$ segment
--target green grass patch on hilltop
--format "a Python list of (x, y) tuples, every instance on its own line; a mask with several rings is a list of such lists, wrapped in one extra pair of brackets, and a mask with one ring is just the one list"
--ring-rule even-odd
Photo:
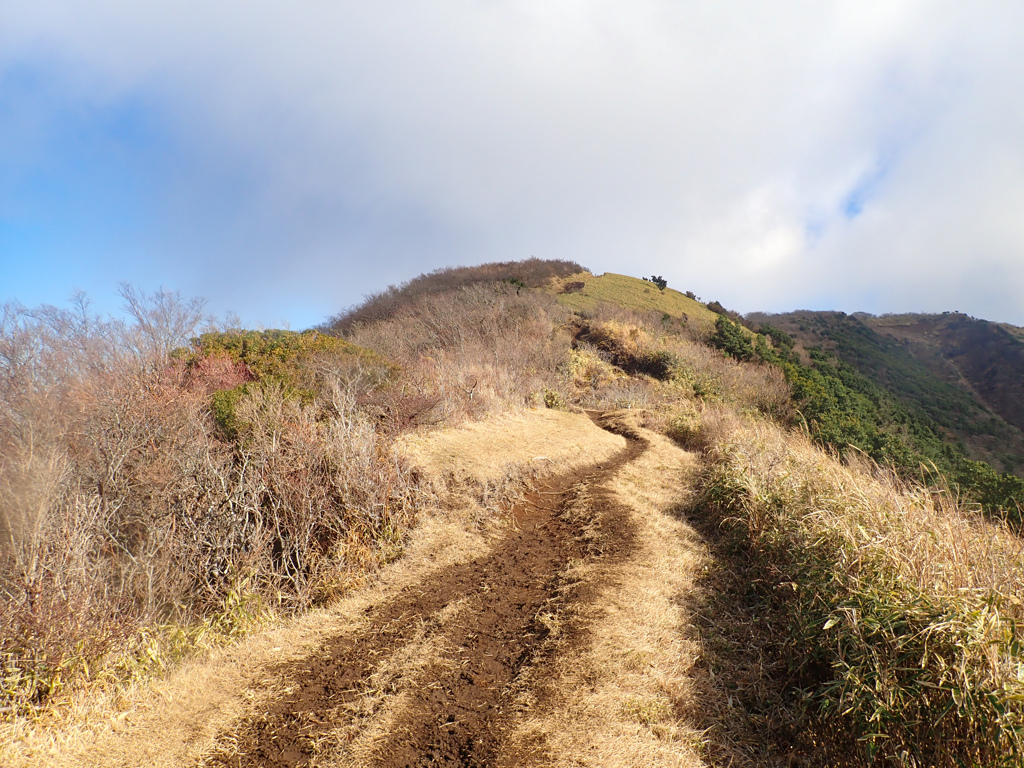
[(700, 302), (672, 288), (659, 289), (654, 283), (638, 278), (612, 273), (595, 276), (588, 273), (582, 273), (565, 278), (564, 285), (583, 282), (583, 288), (572, 292), (562, 293), (558, 296), (559, 302), (575, 310), (592, 311), (602, 302), (616, 304), (629, 309), (660, 312), (676, 318), (686, 316), (691, 323), (713, 330), (717, 315)]

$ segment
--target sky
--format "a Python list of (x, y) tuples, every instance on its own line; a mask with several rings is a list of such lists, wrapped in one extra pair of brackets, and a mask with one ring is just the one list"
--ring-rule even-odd
[(117, 312), (119, 282), (205, 297), (213, 314), (236, 313), (246, 326), (307, 328), (387, 287), (440, 267), (536, 257), (575, 260), (592, 271), (664, 276), (670, 285), (743, 312), (806, 309), (881, 312), (954, 310), (1024, 326), (1024, 4), (1016, 0), (797, 0), (705, 2), (686, 0), (201, 0), (0, 0), (0, 301), (62, 304), (78, 289), (88, 293), (97, 312)]

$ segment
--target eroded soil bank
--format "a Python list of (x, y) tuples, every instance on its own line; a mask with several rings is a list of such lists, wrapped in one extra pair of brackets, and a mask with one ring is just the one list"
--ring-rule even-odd
[[(524, 763), (528, 756), (503, 753), (517, 702), (523, 702), (523, 679), (536, 677), (552, 655), (581, 642), (586, 632), (580, 623), (566, 618), (565, 607), (572, 602), (574, 616), (581, 615), (580, 604), (593, 599), (598, 589), (593, 580), (583, 585), (566, 576), (570, 567), (599, 560), (612, 561), (629, 557), (633, 536), (629, 516), (600, 486), (646, 450), (646, 441), (626, 429), (629, 446), (611, 460), (539, 483), (510, 513), (512, 524), (507, 535), (485, 556), (442, 569), (384, 603), (368, 609), (359, 631), (328, 639), (310, 656), (273, 669), (276, 690), (283, 690), (221, 736), (202, 766), (372, 765), (387, 768), (428, 765), (477, 766)], [(534, 760), (543, 752), (542, 744), (534, 748)]]

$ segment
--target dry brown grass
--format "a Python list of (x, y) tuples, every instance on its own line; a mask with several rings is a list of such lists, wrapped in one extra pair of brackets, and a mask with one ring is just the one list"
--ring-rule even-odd
[[(583, 319), (595, 333), (574, 341), (569, 312), (554, 299), (505, 284), (474, 284), (392, 305), (381, 322), (352, 327), (351, 337), (402, 364), (391, 389), (357, 395), (326, 365), (318, 401), (306, 404), (273, 386), (254, 388), (237, 406), (247, 437), (231, 447), (215, 434), (206, 410), (210, 382), (238, 383), (240, 372), (216, 367), (200, 382), (139, 360), (166, 344), (156, 328), (124, 340), (51, 313), (43, 326), (3, 327), (0, 361), (5, 367), (0, 415), (0, 547), (6, 560), (0, 586), (8, 596), (0, 620), (40, 643), (49, 667), (83, 673), (89, 687), (63, 691), (61, 709), (0, 726), (0, 765), (175, 765), (193, 761), (212, 745), (214, 737), (279, 694), (270, 666), (301, 658), (326, 637), (358, 631), (360, 612), (445, 566), (484, 555), (504, 529), (495, 509), (537, 475), (566, 472), (617, 453), (625, 441), (564, 410), (521, 410), (528, 405), (630, 408), (645, 423), (704, 453), (701, 505), (692, 505), (693, 456), (647, 432), (652, 448), (608, 485), (636, 528), (636, 553), (613, 567), (576, 565), (570, 577), (603, 589), (590, 621), (591, 641), (560, 661), (550, 707), (525, 711), (517, 743), (542, 736), (558, 765), (766, 765), (775, 726), (833, 750), (834, 762), (858, 763), (857, 730), (840, 716), (827, 724), (794, 713), (791, 682), (860, 707), (855, 691), (809, 675), (848, 664), (831, 650), (865, 635), (856, 610), (867, 593), (894, 616), (941, 618), (910, 635), (945, 641), (953, 628), (964, 653), (946, 646), (940, 687), (955, 679), (973, 695), (1020, 693), (1019, 664), (1006, 649), (1007, 627), (1020, 618), (1024, 565), (1019, 538), (957, 506), (949, 495), (906, 486), (870, 464), (845, 466), (755, 414), (785, 416), (789, 390), (778, 369), (727, 360), (676, 319), (598, 304)], [(402, 691), (447, 654), (426, 632), (376, 668), (379, 696), (365, 700), (357, 743), (336, 758), (354, 765), (371, 753), (403, 707)], [(285, 623), (267, 610), (272, 602), (300, 609), (328, 596), (348, 595), (328, 608)], [(928, 722), (888, 741), (866, 735), (882, 748), (925, 740)], [(223, 640), (263, 623), (274, 627), (227, 649)], [(717, 583), (734, 590), (724, 600), (757, 599), (737, 609), (707, 593)], [(994, 754), (980, 729), (942, 743), (958, 749), (972, 738)], [(5, 685), (23, 671), (7, 654), (0, 668)], [(211, 655), (175, 666), (193, 641)], [(704, 514), (703, 541), (680, 516)], [(427, 422), (441, 427), (392, 439), (410, 424)], [(74, 339), (82, 353), (60, 347), (61, 334)], [(348, 744), (349, 732), (326, 736), (330, 744)], [(34, 369), (25, 350), (44, 351)], [(150, 685), (132, 676), (167, 674)], [(96, 659), (117, 673), (95, 675)], [(859, 645), (869, 655), (885, 643)]]
[(725, 404), (742, 411), (756, 411), (784, 421), (790, 414), (790, 389), (783, 373), (774, 366), (737, 361), (723, 356), (721, 352), (706, 345), (686, 328), (681, 329), (654, 314), (626, 310), (619, 307), (603, 307), (585, 320), (574, 320), (574, 347), (568, 370), (575, 389), (575, 399), (586, 407), (599, 408), (631, 407), (662, 411), (695, 399), (707, 404)]
[[(906, 483), (866, 459), (845, 465), (812, 444), (805, 436), (759, 419), (739, 419), (720, 414), (709, 416), (707, 429), (717, 434), (712, 447), (717, 461), (726, 461), (743, 480), (752, 499), (770, 499), (805, 512), (808, 525), (850, 544), (842, 551), (851, 558), (840, 567), (855, 574), (880, 566), (898, 575), (903, 582), (932, 596), (961, 597), (968, 593), (983, 596), (992, 590), (1012, 596), (1024, 592), (1024, 543), (1006, 527), (958, 505), (949, 492), (938, 492)], [(755, 515), (749, 525), (759, 528), (761, 521)]]
[(597, 461), (626, 446), (625, 439), (600, 429), (582, 414), (547, 409), (504, 413), (482, 422), (471, 423), (449, 430), (408, 435), (399, 442), (399, 449), (435, 483), (438, 479), (454, 485), (486, 488), (512, 474), (525, 471), (531, 474), (560, 474), (579, 467), (582, 458)]
[[(279, 664), (298, 661), (318, 648), (326, 638), (358, 632), (364, 622), (363, 612), (423, 580), (432, 572), (487, 552), (491, 540), (481, 532), (429, 520), (406, 558), (385, 568), (376, 583), (356, 591), (328, 608), (314, 610), (271, 629), (250, 636), (233, 645), (179, 665), (166, 679), (149, 680), (76, 697), (67, 707), (37, 722), (23, 720), (0, 726), (0, 764), (16, 768), (46, 765), (55, 768), (134, 768), (141, 765), (169, 768), (198, 762), (211, 749), (222, 732), (230, 733), (232, 725), (281, 695), (281, 683), (270, 670)], [(406, 674), (422, 662), (414, 651), (427, 651), (417, 644), (399, 658), (385, 659), (377, 672), (382, 679), (407, 666)], [(393, 710), (393, 702), (383, 695), (379, 701), (367, 701), (364, 715), (383, 718)]]
[(477, 286), (504, 282), (514, 288), (542, 286), (570, 274), (578, 273), (583, 268), (574, 262), (531, 258), (523, 261), (490, 263), (471, 267), (454, 267), (439, 269), (367, 297), (363, 303), (332, 318), (326, 326), (333, 331), (347, 333), (358, 325), (367, 325), (392, 319), (412, 304), (423, 298)]
[(709, 726), (719, 754), (747, 754), (748, 764), (766, 764), (768, 755), (788, 754), (798, 764), (871, 765), (875, 759), (892, 766), (1016, 765), (1023, 692), (1017, 625), (1021, 618), (1019, 595), (1024, 583), (1024, 553), (1020, 539), (1002, 526), (957, 506), (948, 494), (905, 484), (867, 461), (846, 465), (814, 447), (806, 436), (757, 419), (712, 409), (683, 415), (673, 427), (677, 437), (705, 450), (707, 468), (702, 477), (701, 507), (694, 510), (718, 541), (725, 568), (707, 583), (722, 590), (707, 606), (715, 620), (702, 624), (710, 645), (702, 664)]
[(543, 405), (547, 391), (564, 401), (568, 393), (564, 370), (569, 350), (569, 339), (562, 327), (569, 313), (547, 294), (522, 291), (508, 284), (476, 284), (450, 292), (423, 296), (404, 306), (385, 321), (353, 327), (346, 336), (356, 343), (375, 350), (403, 366), (403, 392), (436, 399), (432, 417), (439, 423), (454, 424), (504, 410)]
[(588, 637), (582, 648), (557, 660), (556, 679), (543, 689), (547, 699), (539, 712), (531, 700), (521, 701), (525, 713), (512, 739), (519, 744), (543, 743), (550, 766), (703, 766), (702, 735), (695, 727), (694, 710), (700, 706), (691, 687), (690, 670), (699, 648), (682, 633), (694, 595), (694, 584), (707, 556), (698, 537), (675, 513), (691, 491), (696, 459), (657, 434), (641, 431), (651, 445), (645, 454), (619, 471), (608, 485), (615, 501), (626, 508), (636, 532), (635, 553), (624, 562), (608, 569), (600, 564), (577, 566), (571, 576), (582, 584), (598, 583), (606, 586), (587, 613)]
[[(281, 662), (300, 659), (329, 637), (355, 632), (361, 624), (360, 614), (436, 571), (487, 553), (501, 529), (480, 490), (499, 495), (515, 492), (502, 486), (536, 474), (571, 470), (609, 457), (621, 449), (623, 440), (602, 431), (583, 415), (546, 411), (532, 411), (503, 417), (454, 431), (436, 431), (409, 440), (409, 455), (422, 474), (435, 479), (438, 488), (445, 488), (444, 507), (424, 508), (402, 558), (384, 567), (373, 582), (326, 608), (312, 611), (199, 658), (179, 664), (165, 679), (139, 681), (131, 685), (89, 690), (70, 697), (66, 706), (39, 720), (20, 719), (0, 725), (0, 764), (13, 768), (89, 766), (173, 766), (192, 763), (212, 747), (218, 734), (277, 694), (269, 668)], [(378, 671), (383, 676), (405, 674), (414, 678), (419, 659), (412, 652), (388, 660)], [(398, 704), (389, 697), (368, 704), (367, 716), (380, 718), (379, 727), (369, 723), (367, 734), (378, 733)], [(474, 457), (473, 473), (457, 479), (449, 471), (459, 456)], [(542, 455), (551, 460), (533, 461)]]

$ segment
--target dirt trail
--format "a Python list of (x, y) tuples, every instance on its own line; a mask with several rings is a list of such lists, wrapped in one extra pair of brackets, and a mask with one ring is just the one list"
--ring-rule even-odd
[[(391, 768), (426, 765), (473, 766), (522, 763), (523, 756), (501, 755), (516, 695), (516, 682), (526, 668), (542, 667), (545, 655), (579, 641), (581, 631), (559, 620), (565, 604), (589, 600), (594, 587), (574, 588), (564, 574), (571, 563), (628, 557), (632, 536), (627, 514), (599, 491), (600, 484), (643, 453), (647, 442), (627, 433), (628, 447), (610, 461), (541, 483), (512, 512), (513, 525), (508, 535), (486, 556), (447, 568), (367, 612), (363, 630), (326, 641), (311, 657), (279, 666), (273, 673), (287, 692), (223, 735), (203, 766), (289, 766), (347, 764), (345, 753), (359, 753), (354, 763)], [(581, 527), (578, 511), (567, 516), (566, 509), (584, 494), (590, 501), (589, 521)], [(555, 628), (559, 642), (550, 642)]]

